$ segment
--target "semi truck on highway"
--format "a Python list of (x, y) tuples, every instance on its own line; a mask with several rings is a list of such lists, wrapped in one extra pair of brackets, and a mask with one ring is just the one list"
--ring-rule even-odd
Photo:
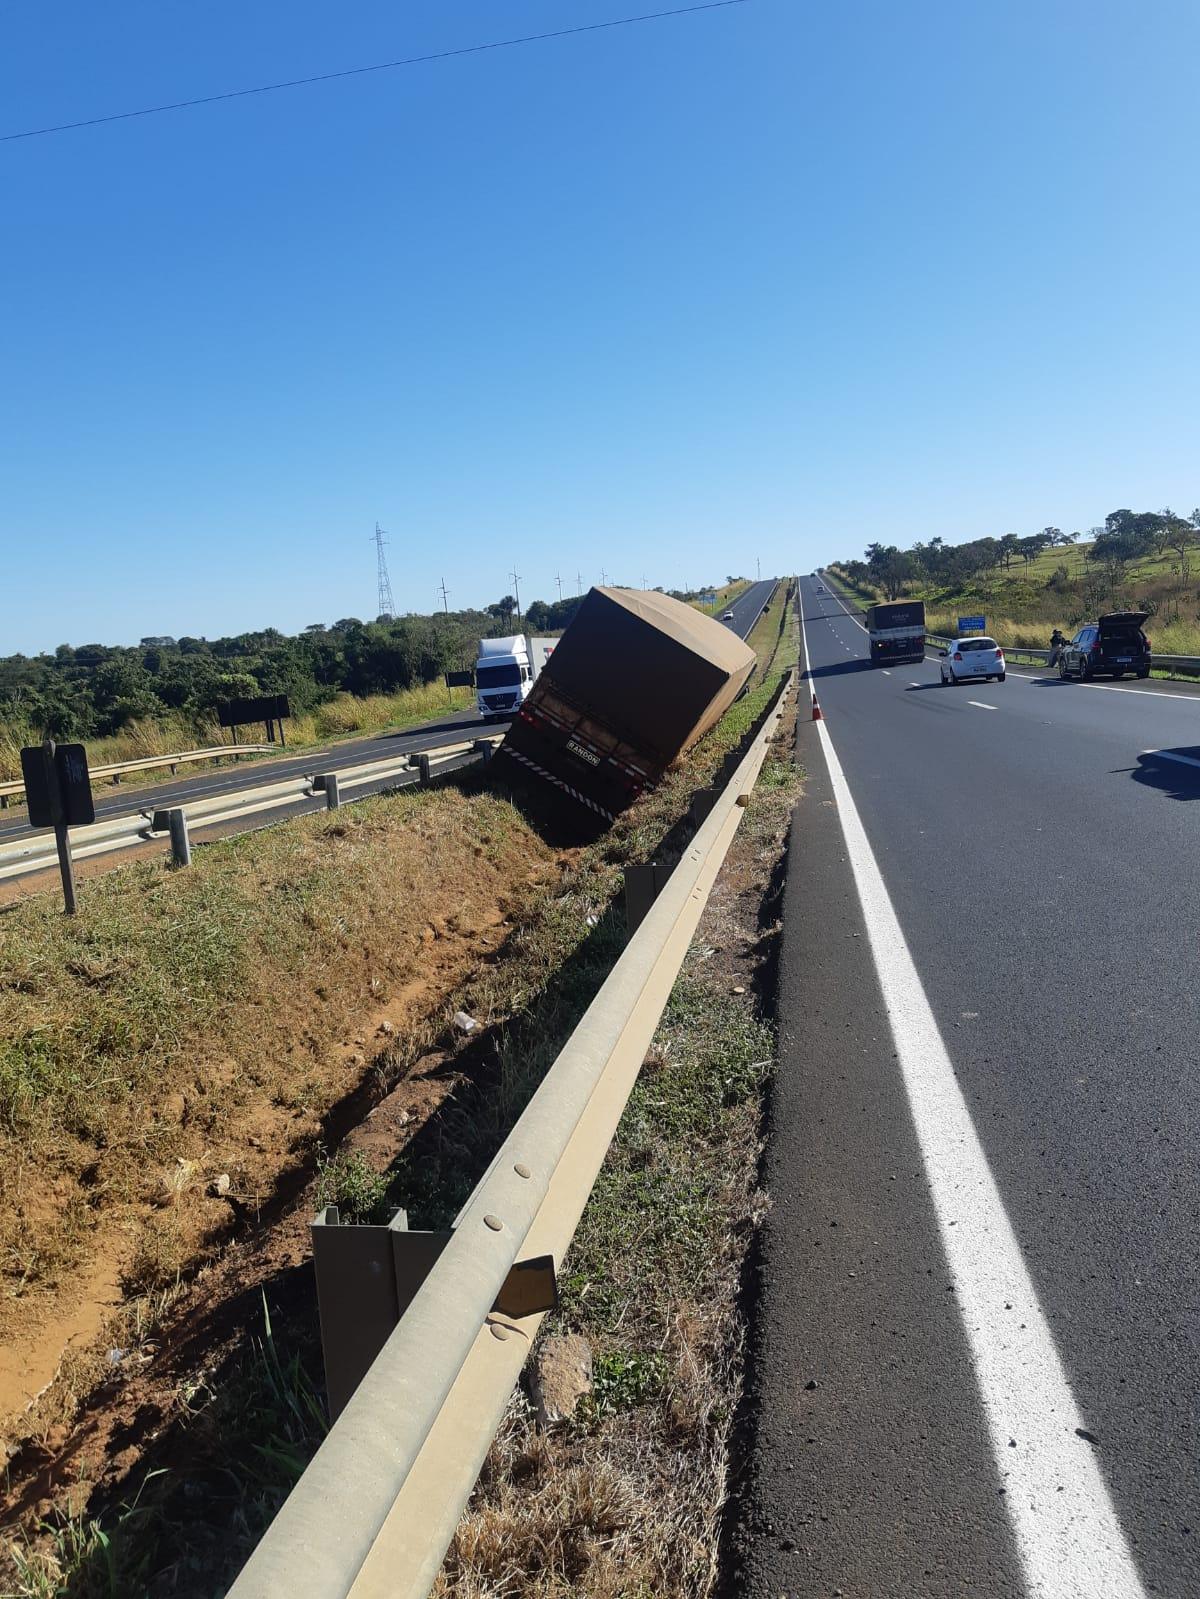
[(553, 638), (527, 638), (524, 634), (498, 638), (481, 639), (475, 669), (478, 711), (485, 720), (503, 720), (511, 716), (527, 699), (539, 674), (557, 641)]
[(870, 661), (873, 666), (888, 665), (893, 663), (923, 661), (925, 649), (925, 610), (923, 600), (907, 600), (873, 604), (866, 611), (866, 622), (870, 640)]
[(654, 787), (668, 767), (724, 713), (750, 678), (756, 655), (729, 627), (662, 593), (609, 587), (592, 588), (535, 681), (501, 745), (498, 758), (552, 786), (598, 818), (611, 821), (646, 789)]

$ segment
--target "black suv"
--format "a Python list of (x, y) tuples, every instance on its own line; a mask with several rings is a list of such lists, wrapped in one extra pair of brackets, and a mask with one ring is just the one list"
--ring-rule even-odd
[(1063, 679), (1074, 676), (1083, 682), (1103, 672), (1118, 679), (1129, 672), (1143, 679), (1149, 676), (1151, 665), (1150, 640), (1141, 629), (1149, 613), (1121, 612), (1100, 616), (1097, 622), (1083, 627), (1068, 644), (1062, 647), (1059, 657), (1059, 676)]

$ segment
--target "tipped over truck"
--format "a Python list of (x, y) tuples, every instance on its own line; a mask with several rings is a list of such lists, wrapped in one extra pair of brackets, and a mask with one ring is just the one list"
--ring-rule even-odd
[(731, 705), (751, 676), (757, 657), (731, 630), (689, 606), (657, 592), (599, 587), (590, 590), (538, 677), (499, 749), (498, 757), (552, 787), (593, 814), (611, 821), (646, 789), (654, 787), (665, 772)]

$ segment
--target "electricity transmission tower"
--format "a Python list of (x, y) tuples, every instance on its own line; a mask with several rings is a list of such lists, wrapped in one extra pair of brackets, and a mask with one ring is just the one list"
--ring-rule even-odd
[(443, 599), (444, 611), (448, 615), (448, 591), (445, 585), (443, 577), (440, 586), (440, 591)]
[(557, 586), (559, 603), (561, 603), (562, 597), (562, 582), (561, 575), (556, 573), (555, 581)]
[(521, 608), (519, 590), (519, 575), (514, 569), (509, 575), (513, 582), (518, 622), (521, 622)]
[(391, 620), (395, 614), (395, 607), (384, 550), (386, 539), (384, 531), (377, 522), (373, 539), (377, 549), (377, 558), (378, 616)]

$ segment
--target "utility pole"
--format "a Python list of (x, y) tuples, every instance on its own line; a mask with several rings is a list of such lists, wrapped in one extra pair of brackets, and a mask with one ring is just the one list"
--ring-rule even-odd
[(448, 615), (448, 591), (444, 582), (444, 576), (441, 581), (440, 590), (443, 599), (444, 611)]
[(607, 572), (603, 567), (601, 570), (601, 578), (603, 586), (607, 586)]
[(384, 550), (387, 537), (377, 522), (373, 539), (377, 549), (377, 566), (378, 616), (390, 620), (395, 616), (395, 607)]
[(558, 595), (558, 599), (561, 604), (562, 598), (562, 580), (560, 574), (556, 573), (555, 581), (557, 586)]
[(514, 588), (514, 595), (516, 602), (518, 623), (522, 617), (519, 590), (519, 575), (514, 569), (509, 575), (513, 582)]
[(584, 591), (582, 574), (577, 571), (577, 594), (582, 595)]
[(756, 556), (756, 578), (761, 581), (761, 566), (760, 559)]

